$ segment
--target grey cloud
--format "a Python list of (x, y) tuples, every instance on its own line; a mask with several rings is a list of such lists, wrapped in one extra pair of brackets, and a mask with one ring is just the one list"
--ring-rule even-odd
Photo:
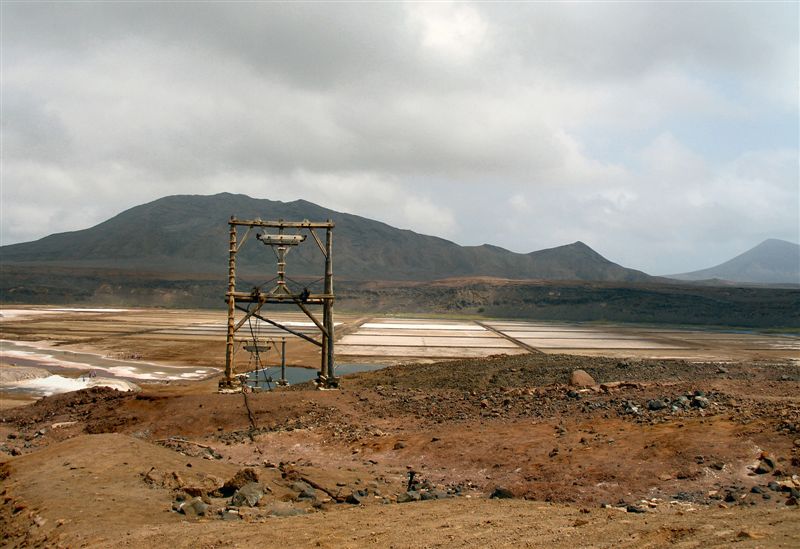
[[(279, 199), (303, 198), (421, 231), (432, 231), (469, 245), (489, 242), (524, 251), (581, 239), (626, 264), (659, 272), (705, 267), (703, 263), (667, 267), (679, 251), (697, 263), (704, 252), (684, 249), (737, 251), (731, 248), (764, 235), (788, 238), (798, 225), (796, 171), (797, 143), (784, 143), (784, 152), (725, 149), (715, 161), (687, 149), (673, 137), (675, 156), (647, 156), (654, 135), (670, 135), (673, 118), (689, 119), (699, 133), (709, 120), (797, 116), (797, 101), (780, 104), (775, 89), (796, 90), (798, 42), (797, 4), (643, 3), (562, 4), (288, 3), (16, 3), (3, 5), (3, 238), (5, 243), (98, 222), (124, 208), (166, 194), (228, 190)], [(41, 234), (29, 235), (20, 220), (38, 207), (47, 215)], [(608, 146), (625, 152), (612, 157), (586, 149), (582, 137), (619, 142)], [(767, 197), (754, 211), (751, 196)]]

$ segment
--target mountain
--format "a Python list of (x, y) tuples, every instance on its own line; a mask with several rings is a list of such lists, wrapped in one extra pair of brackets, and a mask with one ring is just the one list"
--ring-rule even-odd
[[(227, 272), (229, 218), (233, 215), (240, 219), (333, 220), (334, 272), (337, 278), (355, 280), (431, 280), (452, 277), (487, 276), (514, 279), (547, 279), (643, 282), (655, 280), (647, 274), (612, 263), (581, 242), (525, 254), (516, 253), (491, 245), (463, 247), (444, 239), (399, 229), (363, 217), (333, 211), (303, 200), (284, 202), (252, 198), (239, 194), (222, 193), (210, 196), (188, 195), (170, 196), (132, 208), (89, 229), (51, 235), (37, 241), (0, 247), (2, 264), (11, 264), (108, 269), (145, 272), (223, 275)], [(274, 276), (275, 260), (273, 253), (252, 237), (238, 255), (237, 271), (242, 275), (265, 280)], [(323, 262), (317, 246), (308, 242), (287, 254), (287, 276), (322, 276)]]
[(800, 245), (777, 239), (768, 239), (749, 250), (719, 265), (705, 269), (676, 275), (669, 275), (669, 278), (694, 281), (698, 280), (719, 279), (733, 282), (752, 283), (793, 284), (800, 284)]

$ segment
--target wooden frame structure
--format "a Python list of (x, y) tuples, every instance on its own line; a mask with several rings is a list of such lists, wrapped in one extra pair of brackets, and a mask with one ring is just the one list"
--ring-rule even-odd
[[(230, 230), (228, 288), (226, 295), (228, 316), (227, 327), (225, 377), (219, 384), (227, 388), (234, 387), (235, 364), (234, 357), (236, 332), (253, 317), (321, 347), (321, 361), (318, 376), (318, 386), (322, 388), (336, 387), (338, 382), (335, 376), (334, 351), (332, 244), (332, 231), (335, 225), (330, 219), (325, 222), (295, 221), (284, 221), (240, 220), (232, 216), (229, 222)], [(236, 255), (247, 240), (252, 231), (259, 228), (272, 228), (278, 230), (277, 234), (257, 234), (256, 238), (266, 245), (274, 248), (278, 259), (278, 272), (275, 287), (266, 292), (259, 286), (248, 292), (236, 291)], [(312, 236), (323, 256), (325, 265), (324, 288), (322, 293), (310, 293), (306, 288), (300, 293), (295, 293), (287, 286), (285, 273), (286, 255), (289, 247), (301, 244), (306, 238), (306, 232)], [(321, 332), (320, 341), (299, 331), (291, 329), (268, 317), (262, 310), (265, 305), (292, 303), (299, 307)], [(309, 309), (310, 305), (322, 305), (322, 316), (321, 320)], [(242, 238), (238, 240), (237, 227), (248, 227)], [(325, 243), (319, 238), (316, 229), (325, 229)], [(246, 314), (236, 321), (236, 310)], [(295, 234), (285, 234), (287, 229), (295, 231)]]

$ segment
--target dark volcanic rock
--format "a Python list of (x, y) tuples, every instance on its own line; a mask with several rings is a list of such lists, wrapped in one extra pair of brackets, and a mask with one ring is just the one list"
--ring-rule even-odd
[(514, 497), (513, 493), (509, 489), (502, 487), (497, 486), (494, 490), (490, 495), (490, 499), (510, 499)]
[(652, 400), (648, 401), (647, 406), (649, 411), (658, 411), (663, 409), (668, 406), (661, 400), (657, 399)]

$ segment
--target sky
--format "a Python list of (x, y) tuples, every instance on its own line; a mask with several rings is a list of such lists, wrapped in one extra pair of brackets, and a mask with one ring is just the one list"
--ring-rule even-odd
[(301, 199), (467, 245), (492, 244), (523, 253), (581, 240), (614, 262), (654, 274), (686, 272), (718, 264), (771, 237), (800, 242), (800, 15), (798, 2), (475, 3), (467, 2), (174, 2), (17, 2), (2, 0), (0, 242), (4, 245), (95, 225), (131, 207), (168, 195), (231, 192), (282, 201)]

